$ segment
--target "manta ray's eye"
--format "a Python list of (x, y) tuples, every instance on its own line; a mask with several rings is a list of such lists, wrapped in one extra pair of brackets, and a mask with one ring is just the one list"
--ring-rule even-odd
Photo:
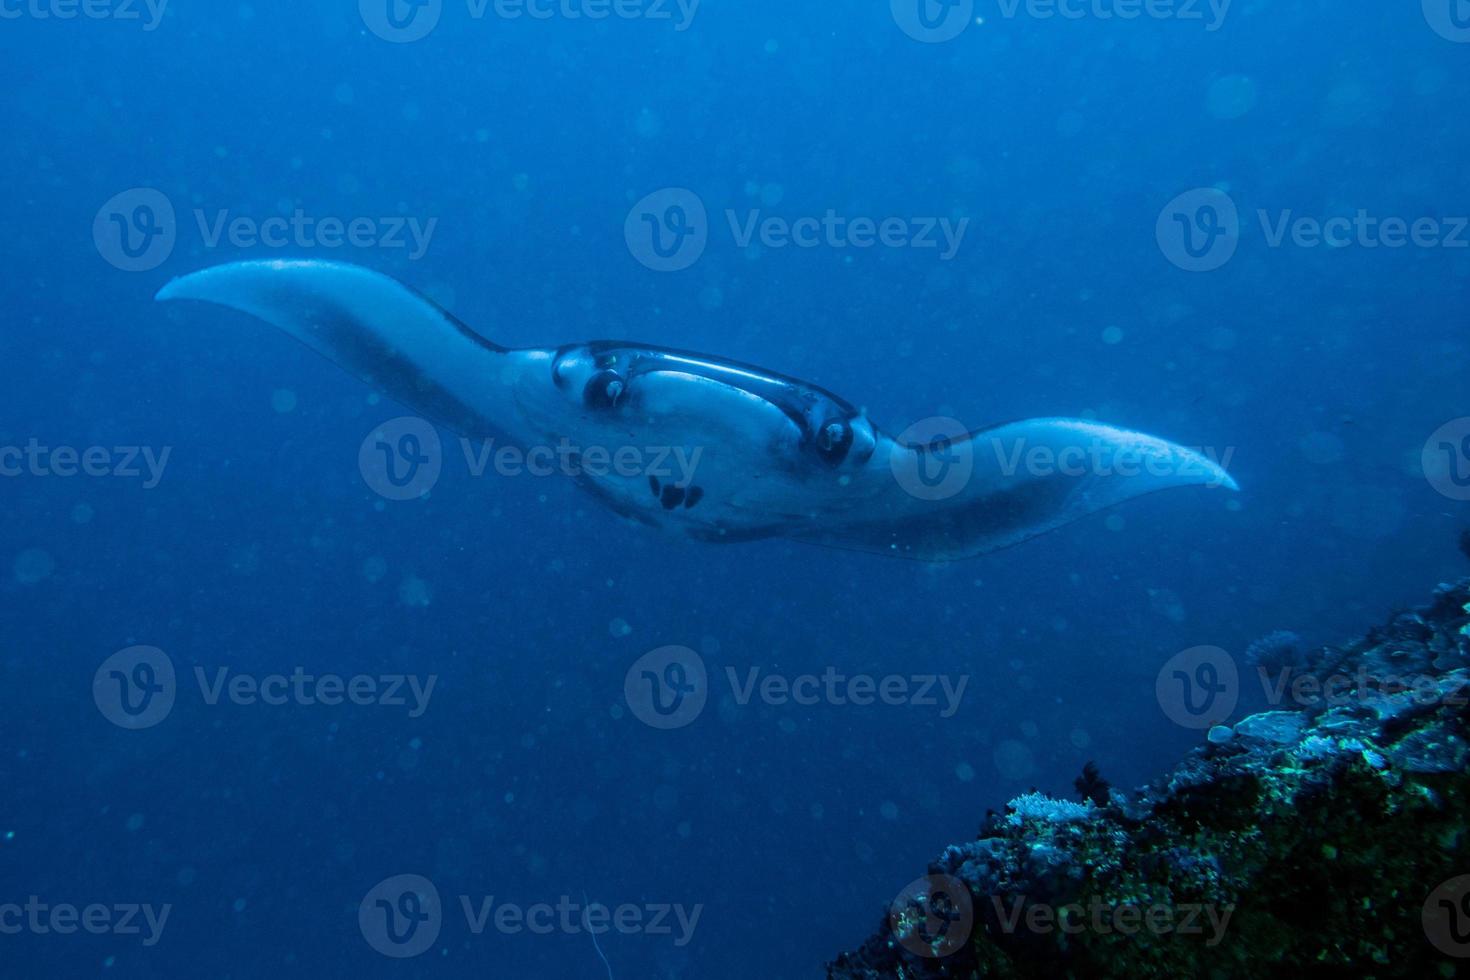
[(625, 379), (615, 371), (605, 370), (594, 375), (588, 382), (584, 390), (584, 402), (588, 407), (598, 409), (613, 409), (624, 395), (627, 387)]
[(817, 432), (814, 441), (815, 446), (820, 456), (830, 465), (837, 465), (845, 458), (853, 441), (853, 432), (845, 421), (838, 419), (826, 421)]

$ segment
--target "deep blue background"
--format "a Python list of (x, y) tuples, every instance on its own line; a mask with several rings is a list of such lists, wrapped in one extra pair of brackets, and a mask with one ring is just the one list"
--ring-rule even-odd
[[(947, 45), (919, 45), (896, 28), (886, 5), (706, 0), (685, 33), (666, 22), (472, 21), (455, 1), (427, 40), (393, 46), (366, 32), (353, 2), (224, 4), (174, 0), (156, 32), (118, 21), (0, 20), (1, 241), (0, 444), (172, 446), (165, 480), (10, 478), (0, 481), (0, 733), (0, 901), (174, 903), (164, 939), (0, 936), (6, 976), (604, 976), (587, 936), (470, 936), (451, 919), (435, 952), (405, 963), (379, 957), (357, 932), (357, 902), (387, 874), (424, 873), (444, 892), (530, 904), (570, 896), (707, 906), (688, 949), (646, 936), (602, 939), (618, 978), (807, 977), (875, 926), (886, 903), (947, 843), (972, 837), (984, 812), (1032, 786), (1062, 794), (1088, 758), (1119, 786), (1141, 782), (1199, 740), (1160, 713), (1152, 685), (1163, 660), (1197, 643), (1235, 650), (1275, 627), (1336, 641), (1463, 569), (1454, 540), (1468, 513), (1425, 481), (1418, 453), (1434, 428), (1464, 413), (1470, 250), (1268, 249), (1253, 211), (1417, 217), (1468, 213), (1470, 51), (1429, 31), (1416, 5), (1238, 4), (1216, 33), (1196, 23), (987, 18)], [(1006, 553), (935, 567), (771, 542), (717, 549), (626, 526), (564, 481), (471, 479), (454, 464), (429, 501), (385, 505), (358, 476), (357, 448), (372, 425), (403, 412), (275, 330), (220, 310), (162, 308), (149, 298), (169, 277), (241, 255), (200, 241), (191, 209), (263, 218), (300, 207), (312, 216), (439, 218), (430, 251), (313, 250), (399, 275), (507, 346), (618, 336), (739, 358), (812, 380), (861, 404), (892, 431), (939, 412), (982, 424), (1037, 414), (1088, 414), (1192, 444), (1231, 447), (1243, 494), (1190, 490), (1142, 500)], [(91, 676), (105, 656), (134, 642), (163, 647), (182, 668), (434, 673), (440, 682), (427, 715), (368, 708), (208, 706), (186, 697), (160, 727), (130, 734), (108, 724), (91, 701)], [(703, 650), (712, 668), (973, 675), (962, 710), (714, 705), (690, 728), (669, 734), (643, 727), (622, 706), (623, 673), (642, 652), (675, 642)], [(632, 202), (666, 185), (693, 188), (711, 208), (802, 215), (970, 217), (963, 251), (949, 264), (924, 251), (739, 250), (720, 229), (700, 263), (677, 275), (647, 271), (626, 250), (622, 224)], [(1158, 210), (1181, 190), (1226, 186), (1248, 217), (1239, 255), (1221, 271), (1190, 275), (1167, 262), (1153, 239)], [(157, 187), (181, 212), (180, 245), (158, 270), (126, 274), (101, 259), (91, 237), (98, 207), (129, 187)], [(1250, 78), (1256, 102), (1238, 119), (1211, 110), (1211, 85), (1234, 74)], [(11, 574), (11, 560), (31, 548), (50, 554), (55, 570), (34, 584)], [(1012, 739), (1030, 750), (1034, 772), (1002, 774), (996, 750)], [(410, 578), (428, 584), (428, 606), (401, 601)]]

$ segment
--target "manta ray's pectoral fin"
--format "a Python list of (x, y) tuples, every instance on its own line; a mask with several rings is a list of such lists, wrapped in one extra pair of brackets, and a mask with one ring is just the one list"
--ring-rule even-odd
[(544, 351), (509, 351), (487, 340), (422, 295), (387, 276), (350, 264), (306, 260), (238, 262), (210, 268), (173, 280), (157, 293), (158, 300), (199, 300), (246, 312), (287, 332), (409, 408), (464, 435), (485, 438), (513, 435), (517, 424), (510, 387)]
[(846, 514), (834, 514), (800, 538), (812, 543), (926, 561), (946, 561), (966, 558), (1011, 546), (1127, 500), (1166, 489), (1189, 486), (1238, 488), (1232, 477), (1208, 455), (1145, 434), (1078, 419), (1032, 419), (926, 445), (906, 445), (886, 437), (860, 478), (852, 481)]

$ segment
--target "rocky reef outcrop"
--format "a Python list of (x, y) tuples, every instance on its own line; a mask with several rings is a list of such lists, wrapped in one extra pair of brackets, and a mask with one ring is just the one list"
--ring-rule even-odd
[(1358, 641), (1309, 653), (1271, 679), (1286, 706), (1214, 728), (1174, 770), (1135, 792), (1105, 791), (1099, 805), (1095, 770), (1078, 786), (1090, 799), (1072, 803), (1029, 793), (986, 821), (977, 840), (949, 847), (891, 906), (873, 937), (827, 966), (830, 980), (885, 978), (1028, 978), (1447, 977), (1470, 972), (1470, 731), (1470, 586), (1470, 580), (1438, 588), (1429, 606), (1400, 614)]

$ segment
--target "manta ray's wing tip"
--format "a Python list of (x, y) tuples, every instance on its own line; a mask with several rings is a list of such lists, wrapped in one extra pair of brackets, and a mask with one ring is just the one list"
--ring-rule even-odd
[(313, 274), (320, 277), (335, 275), (346, 278), (361, 273), (373, 274), (353, 264), (315, 259), (271, 259), (232, 262), (216, 265), (173, 278), (155, 293), (154, 300), (158, 302), (193, 299), (216, 302), (221, 291), (249, 286), (256, 287), (266, 281), (265, 277), (283, 272), (293, 272)]

